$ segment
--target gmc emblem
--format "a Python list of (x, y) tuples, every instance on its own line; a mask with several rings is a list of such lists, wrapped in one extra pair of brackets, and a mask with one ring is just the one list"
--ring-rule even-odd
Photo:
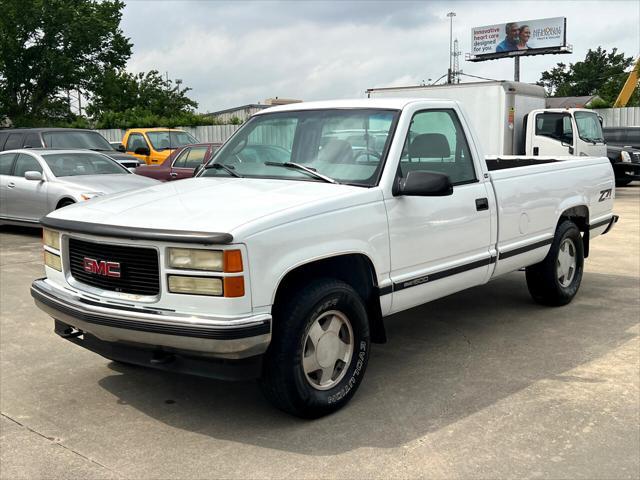
[(120, 266), (120, 262), (100, 261), (90, 258), (84, 257), (83, 262), (83, 267), (84, 271), (93, 274), (114, 278), (121, 278)]

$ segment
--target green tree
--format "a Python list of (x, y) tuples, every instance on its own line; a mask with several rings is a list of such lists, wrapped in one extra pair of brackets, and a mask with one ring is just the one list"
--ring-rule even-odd
[[(613, 104), (627, 77), (626, 71), (633, 62), (633, 57), (625, 57), (624, 53), (618, 53), (615, 47), (610, 53), (599, 47), (595, 50), (589, 49), (584, 60), (571, 64), (559, 63), (551, 70), (543, 72), (537, 84), (545, 87), (549, 95), (558, 96), (575, 96), (598, 95), (609, 105)], [(639, 97), (636, 91), (628, 105), (639, 105)]]
[(91, 85), (92, 95), (91, 103), (87, 108), (87, 113), (95, 119), (99, 128), (125, 128), (133, 126), (147, 127), (149, 123), (162, 122), (155, 125), (173, 123), (181, 121), (191, 123), (197, 103), (185, 95), (191, 88), (182, 88), (171, 80), (164, 79), (155, 69), (145, 73), (134, 74), (123, 71), (110, 70)]
[(119, 28), (124, 3), (118, 0), (0, 0), (0, 119), (9, 118), (15, 126), (26, 126), (72, 119), (67, 95), (70, 90), (86, 90), (94, 80), (113, 68), (122, 68), (131, 54), (131, 44)]

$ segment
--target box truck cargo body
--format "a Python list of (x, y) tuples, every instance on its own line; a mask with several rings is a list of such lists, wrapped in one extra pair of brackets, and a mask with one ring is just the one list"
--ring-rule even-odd
[(470, 124), (474, 125), (484, 151), (490, 155), (525, 155), (524, 117), (533, 110), (545, 108), (545, 92), (543, 87), (519, 82), (499, 81), (490, 82), (476, 82), (430, 86), (421, 86), (378, 88), (367, 89), (367, 94), (371, 98), (397, 97), (447, 99), (459, 101), (465, 105)]

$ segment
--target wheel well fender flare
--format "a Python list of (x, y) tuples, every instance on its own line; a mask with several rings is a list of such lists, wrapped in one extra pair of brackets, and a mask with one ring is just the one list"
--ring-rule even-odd
[(314, 259), (292, 267), (281, 275), (273, 292), (272, 303), (275, 309), (282, 300), (283, 293), (290, 288), (298, 288), (312, 277), (330, 277), (339, 279), (352, 286), (361, 297), (366, 307), (370, 327), (371, 341), (375, 343), (386, 343), (386, 334), (383, 323), (379, 292), (375, 267), (371, 259), (367, 254), (360, 252), (348, 252)]

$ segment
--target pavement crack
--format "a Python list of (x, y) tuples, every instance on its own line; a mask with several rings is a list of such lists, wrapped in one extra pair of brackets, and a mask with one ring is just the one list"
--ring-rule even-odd
[(70, 447), (65, 445), (55, 438), (54, 437), (50, 437), (22, 423), (8, 415), (3, 412), (0, 412), (0, 416), (37, 435), (84, 459), (112, 473), (121, 478), (124, 478), (118, 472), (99, 462), (93, 459), (86, 456), (74, 449)]

